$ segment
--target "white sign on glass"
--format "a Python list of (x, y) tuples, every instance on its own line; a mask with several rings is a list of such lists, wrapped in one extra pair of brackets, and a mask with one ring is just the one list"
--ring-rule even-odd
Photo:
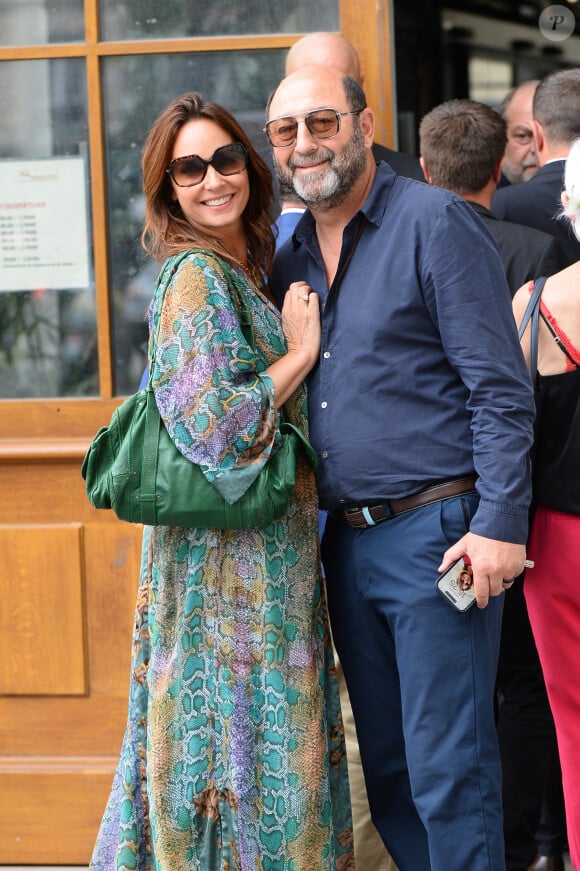
[(0, 291), (88, 288), (90, 280), (86, 196), (85, 161), (79, 157), (29, 161), (0, 161)]

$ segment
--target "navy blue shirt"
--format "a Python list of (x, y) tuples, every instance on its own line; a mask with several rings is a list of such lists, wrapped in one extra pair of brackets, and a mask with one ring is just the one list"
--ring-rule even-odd
[[(309, 379), (310, 437), (320, 459), (317, 477), (321, 507), (330, 510), (408, 495), (430, 485), (477, 472), (480, 502), (470, 530), (494, 539), (518, 543), (526, 542), (528, 509), (531, 495), (529, 453), (532, 441), (534, 409), (530, 380), (519, 344), (501, 258), (494, 242), (468, 203), (448, 192), (397, 175), (381, 162), (366, 203), (345, 228), (338, 275), (329, 291), (311, 212), (302, 217), (292, 238), (281, 247), (275, 259), (272, 288), (279, 303), (291, 281), (305, 280), (322, 300), (322, 343), (320, 359)], [(352, 257), (343, 271), (359, 225), (363, 228)]]

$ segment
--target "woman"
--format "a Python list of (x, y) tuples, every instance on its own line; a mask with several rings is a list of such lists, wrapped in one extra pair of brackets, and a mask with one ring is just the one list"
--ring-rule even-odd
[[(294, 495), (286, 516), (266, 528), (242, 531), (151, 527), (145, 528), (127, 728), (113, 787), (90, 867), (111, 871), (120, 867), (174, 871), (327, 871), (350, 868), (352, 834), (343, 738), (318, 566), (316, 493), (312, 471), (301, 461)], [(278, 444), (281, 415), (304, 430), (307, 426), (303, 380), (318, 358), (320, 333), (317, 298), (302, 281), (291, 285), (281, 319), (265, 287), (274, 250), (270, 173), (235, 120), (223, 108), (192, 92), (175, 100), (155, 122), (144, 148), (142, 164), (146, 205), (144, 247), (159, 260), (180, 255), (162, 306), (156, 294), (150, 312), (152, 385), (167, 430), (183, 452), (230, 501), (245, 492)], [(240, 295), (250, 312), (255, 348), (250, 348), (238, 321)]]
[[(570, 854), (574, 868), (580, 868), (580, 704), (580, 272), (580, 261), (547, 279), (542, 292), (538, 338), (538, 419), (534, 463), (534, 512), (528, 548), (529, 557), (535, 562), (535, 567), (526, 571), (524, 590), (531, 624), (541, 662), (554, 719), (561, 762)], [(580, 143), (578, 139), (570, 151), (565, 170), (565, 187), (562, 197), (563, 211), (571, 221), (575, 233), (580, 239)], [(533, 282), (518, 291), (513, 300), (516, 322), (520, 323), (533, 287)], [(523, 352), (530, 358), (530, 326), (522, 337)]]

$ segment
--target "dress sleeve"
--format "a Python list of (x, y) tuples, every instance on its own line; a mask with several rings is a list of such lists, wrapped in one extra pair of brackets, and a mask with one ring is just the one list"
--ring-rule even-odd
[[(235, 305), (230, 294), (224, 268), (210, 255), (196, 253), (182, 260), (168, 287), (160, 310), (158, 299), (154, 299), (150, 313), (150, 334), (158, 336), (152, 364), (152, 385), (160, 414), (170, 436), (184, 456), (200, 466), (206, 477), (230, 504), (240, 498), (259, 474), (279, 440), (279, 416), (276, 409), (273, 382), (264, 371), (267, 363), (257, 356), (244, 337)], [(263, 304), (253, 293), (248, 299), (248, 306)]]

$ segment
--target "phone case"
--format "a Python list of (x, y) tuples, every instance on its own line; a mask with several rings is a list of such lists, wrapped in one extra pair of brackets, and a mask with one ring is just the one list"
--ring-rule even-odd
[(436, 581), (436, 588), (450, 606), (461, 612), (468, 610), (475, 603), (475, 592), (473, 584), (473, 572), (471, 564), (461, 558), (442, 574)]

